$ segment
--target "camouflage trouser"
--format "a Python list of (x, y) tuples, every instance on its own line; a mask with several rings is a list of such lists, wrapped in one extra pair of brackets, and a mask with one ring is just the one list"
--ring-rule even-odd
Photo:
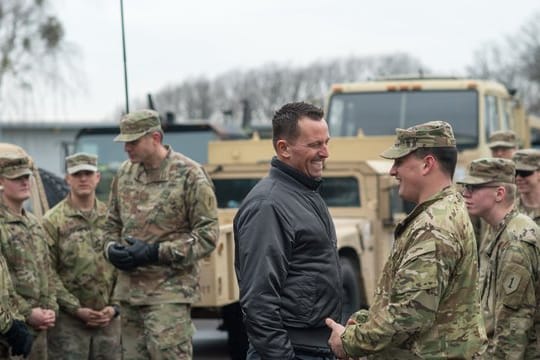
[[(25, 360), (47, 360), (47, 330), (45, 331), (39, 331), (37, 332), (33, 331), (34, 335), (34, 338), (31, 352), (28, 358), (25, 358)], [(0, 360), (8, 359), (11, 360), (20, 359), (24, 358), (21, 356), (10, 356), (10, 350), (6, 342), (3, 338), (0, 342)]]
[(187, 304), (166, 304), (134, 306), (121, 302), (122, 314), (122, 339), (124, 360), (192, 360), (192, 337), (194, 330), (190, 315), (191, 306)]
[(108, 327), (102, 328), (98, 328), (88, 327), (77, 318), (64, 312), (60, 312), (59, 316), (57, 317), (55, 327), (48, 330), (48, 354), (50, 359), (76, 360), (85, 359), (116, 360), (121, 359), (121, 351), (120, 336), (121, 328), (120, 318), (113, 319)]

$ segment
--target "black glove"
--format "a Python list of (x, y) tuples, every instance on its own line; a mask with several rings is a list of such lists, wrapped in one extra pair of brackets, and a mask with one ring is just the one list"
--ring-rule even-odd
[(121, 245), (115, 242), (107, 248), (107, 253), (109, 261), (117, 268), (124, 271), (129, 271), (135, 268), (138, 265), (136, 265), (132, 256), (123, 245)]
[(130, 237), (126, 237), (126, 242), (131, 245), (127, 248), (126, 247), (127, 252), (131, 255), (136, 266), (142, 266), (150, 264), (158, 263), (159, 243), (149, 244), (143, 241), (129, 236)]
[(30, 353), (32, 347), (33, 337), (24, 322), (20, 320), (13, 320), (12, 324), (8, 331), (4, 335), (7, 341), (11, 348), (11, 354), (14, 356), (19, 356), (21, 355), (26, 358)]

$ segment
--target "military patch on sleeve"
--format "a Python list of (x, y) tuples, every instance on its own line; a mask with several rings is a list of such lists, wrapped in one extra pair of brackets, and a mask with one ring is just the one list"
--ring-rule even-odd
[(521, 280), (521, 276), (517, 274), (508, 274), (505, 278), (503, 282), (503, 288), (505, 292), (506, 295), (510, 294), (517, 290), (520, 282)]

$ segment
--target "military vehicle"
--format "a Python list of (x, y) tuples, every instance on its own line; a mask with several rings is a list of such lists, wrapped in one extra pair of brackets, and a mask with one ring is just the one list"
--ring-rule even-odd
[(367, 144), (366, 149), (374, 158), (393, 142), (396, 128), (406, 128), (415, 124), (435, 120), (444, 120), (452, 125), (460, 152), (456, 174), (457, 178), (463, 176), (465, 167), (472, 159), (491, 155), (486, 144), (491, 133), (498, 130), (515, 130), (522, 142), (522, 147), (531, 146), (531, 136), (529, 118), (525, 116), (524, 108), (515, 91), (495, 81), (449, 77), (434, 77), (403, 76), (363, 82), (336, 84), (332, 86), (327, 102), (327, 119), (332, 137), (350, 136), (359, 138)]

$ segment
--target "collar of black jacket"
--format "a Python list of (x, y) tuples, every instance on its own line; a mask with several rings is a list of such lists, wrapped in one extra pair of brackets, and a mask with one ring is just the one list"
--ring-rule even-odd
[(317, 191), (322, 182), (322, 179), (315, 179), (310, 177), (290, 166), (281, 161), (275, 156), (272, 158), (271, 165), (274, 167), (282, 171), (296, 180), (311, 190)]

